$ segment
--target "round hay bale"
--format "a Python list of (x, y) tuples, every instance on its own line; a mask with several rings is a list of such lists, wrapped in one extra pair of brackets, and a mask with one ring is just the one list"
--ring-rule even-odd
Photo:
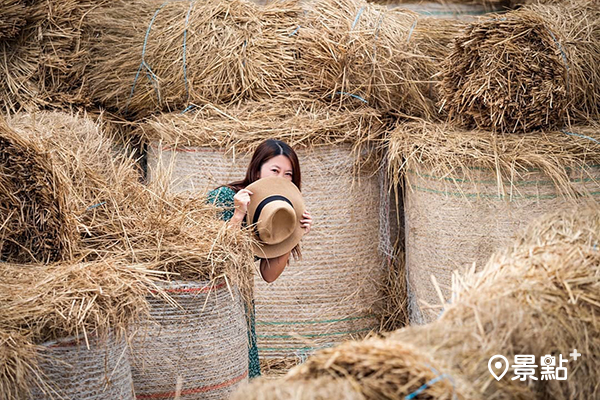
[[(383, 261), (378, 249), (379, 237), (379, 177), (366, 170), (354, 175), (356, 159), (349, 144), (338, 144), (296, 149), (302, 168), (302, 190), (307, 208), (315, 218), (313, 230), (302, 241), (302, 260), (292, 261), (277, 282), (267, 284), (258, 275), (255, 280), (256, 325), (260, 357), (302, 357), (313, 350), (354, 337), (362, 337), (378, 325), (374, 308), (384, 276)], [(174, 181), (180, 189), (208, 190), (244, 177), (250, 156), (206, 147), (182, 147), (175, 149), (160, 149), (156, 143), (149, 148), (148, 159), (151, 180), (153, 170), (160, 166), (172, 169)]]
[(597, 99), (600, 92), (600, 73), (597, 66), (600, 62), (600, 8), (595, 1), (568, 1), (557, 5), (532, 5), (492, 18), (483, 19), (470, 25), (456, 38), (451, 52), (442, 65), (440, 103), (448, 112), (450, 120), (468, 129), (477, 127), (505, 132), (529, 132), (536, 129), (561, 128), (565, 125), (600, 119), (600, 107)]
[[(414, 130), (404, 125), (393, 140), (392, 146), (402, 145), (401, 157), (391, 162), (397, 167), (391, 173), (401, 174), (405, 181), (406, 266), (409, 280), (411, 323), (421, 323), (432, 320), (438, 315), (449, 296), (452, 285), (452, 272), (456, 270), (463, 272), (472, 267), (481, 267), (495, 250), (508, 244), (533, 219), (552, 211), (568, 209), (574, 204), (600, 200), (600, 146), (587, 139), (568, 136), (561, 132), (514, 137), (497, 137), (489, 132), (462, 132), (441, 127), (418, 128)], [(598, 137), (597, 130), (593, 129), (587, 135)], [(432, 306), (422, 308), (424, 302)]]
[(65, 399), (81, 399), (90, 400), (111, 399), (134, 400), (134, 396), (131, 370), (125, 337), (116, 340), (112, 334), (103, 339), (96, 337), (85, 340), (83, 336), (76, 338), (68, 338), (47, 342), (41, 345), (43, 349), (38, 366), (41, 374), (45, 377), (46, 387), (34, 386), (29, 398), (33, 400), (58, 398)]
[(233, 395), (232, 400), (245, 400), (249, 399), (258, 400), (276, 400), (280, 399), (301, 400), (365, 400), (365, 398), (360, 392), (355, 390), (351, 382), (336, 380), (327, 377), (323, 377), (309, 382), (287, 382), (283, 386), (279, 381), (268, 378), (264, 378), (254, 379), (249, 385), (245, 385), (239, 388)]
[(248, 377), (248, 341), (246, 321), (241, 297), (237, 288), (230, 289), (223, 279), (217, 282), (185, 281), (175, 281), (161, 285), (175, 303), (171, 304), (160, 298), (149, 297), (150, 309), (150, 319), (141, 323), (139, 336), (135, 338), (132, 347), (132, 368), (134, 385), (137, 399), (177, 398), (188, 399), (225, 399)]

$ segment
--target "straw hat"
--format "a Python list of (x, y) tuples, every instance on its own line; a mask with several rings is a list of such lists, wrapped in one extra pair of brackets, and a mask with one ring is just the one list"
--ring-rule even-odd
[(247, 223), (254, 226), (255, 236), (259, 243), (252, 246), (254, 254), (262, 258), (272, 258), (280, 256), (292, 250), (300, 241), (304, 233), (300, 223), (305, 207), (300, 191), (291, 181), (280, 177), (270, 177), (257, 180), (245, 188), (253, 192), (247, 213)]

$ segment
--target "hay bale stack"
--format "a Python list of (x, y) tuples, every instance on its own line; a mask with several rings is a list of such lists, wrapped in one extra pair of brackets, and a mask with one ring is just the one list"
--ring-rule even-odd
[[(379, 225), (379, 183), (365, 159), (359, 174), (354, 174), (357, 162), (367, 139), (377, 139), (385, 127), (373, 109), (366, 108), (355, 112), (338, 111), (313, 103), (296, 103), (279, 100), (268, 103), (252, 103), (242, 107), (217, 110), (208, 108), (192, 114), (162, 116), (142, 125), (143, 134), (151, 143), (148, 159), (151, 181), (155, 166), (165, 166), (173, 170), (173, 184), (175, 189), (205, 191), (244, 177), (252, 150), (266, 138), (283, 139), (297, 150), (302, 168), (302, 189), (307, 207), (315, 218), (314, 230), (304, 240), (302, 246), (303, 260), (291, 262), (282, 276), (275, 283), (267, 284), (258, 276), (255, 282), (256, 319), (259, 353), (263, 358), (301, 357), (314, 349), (355, 336), (363, 336), (378, 324), (374, 311), (380, 284), (383, 280), (383, 262), (378, 251)], [(375, 154), (365, 153), (374, 162), (378, 160)]]
[(290, 35), (299, 24), (300, 9), (292, 2), (281, 2), (262, 7), (244, 0), (213, 0), (202, 2), (170, 2), (137, 0), (133, 1), (114, 1), (89, 13), (85, 29), (94, 35), (90, 39), (92, 57), (87, 75), (87, 86), (94, 101), (119, 112), (142, 116), (158, 111), (182, 110), (192, 103), (212, 102), (221, 103), (235, 103), (242, 100), (267, 98), (297, 82), (298, 74), (295, 65), (298, 49), (295, 43), (296, 38)]
[(434, 118), (438, 115), (436, 107), (437, 95), (435, 75), (439, 68), (438, 64), (450, 53), (447, 46), (463, 25), (457, 21), (421, 17), (410, 11), (396, 10), (390, 11), (384, 7), (367, 3), (362, 0), (316, 0), (306, 4), (306, 21), (298, 31), (298, 47), (301, 52), (302, 69), (313, 92), (321, 94), (323, 98), (342, 102), (359, 104), (363, 102), (382, 111), (390, 111), (402, 116), (406, 115)]
[(12, 38), (18, 34), (25, 23), (25, 4), (23, 0), (2, 0), (0, 3), (0, 40), (6, 40)]
[[(425, 398), (442, 399), (482, 399), (487, 398), (510, 399), (580, 399), (597, 398), (600, 388), (596, 385), (598, 361), (594, 356), (600, 349), (597, 319), (599, 300), (600, 253), (588, 244), (571, 240), (572, 243), (558, 242), (519, 247), (494, 255), (483, 272), (465, 277), (464, 286), (439, 320), (425, 326), (406, 328), (395, 332), (385, 339), (372, 339), (361, 342), (348, 342), (335, 348), (323, 350), (290, 372), (280, 382), (281, 387), (290, 383), (309, 391), (315, 379), (337, 379), (340, 384), (351, 383), (353, 388), (369, 399)], [(540, 368), (535, 368), (537, 380), (512, 380), (516, 373), (512, 367), (515, 355), (534, 355), (537, 366), (546, 354), (554, 355), (558, 365), (560, 353), (567, 361), (567, 381), (541, 380)], [(488, 371), (488, 361), (496, 354), (506, 356), (511, 366), (506, 376), (497, 381)], [(239, 394), (248, 399), (259, 399), (274, 383), (258, 381)], [(575, 348), (582, 356), (576, 360), (570, 356)]]
[(0, 107), (9, 113), (24, 109), (30, 111), (49, 106), (62, 107), (72, 104), (87, 105), (87, 99), (81, 89), (88, 48), (81, 46), (82, 30), (82, 22), (91, 10), (104, 2), (85, 0), (51, 0), (25, 2), (24, 18), (26, 22), (18, 35), (9, 40), (0, 41), (0, 56), (2, 60), (0, 78)]
[[(46, 265), (0, 263), (0, 329), (3, 339), (3, 352), (10, 352), (7, 367), (18, 373), (2, 375), (2, 398), (8, 399), (23, 398), (27, 391), (37, 398), (33, 393), (47, 392), (69, 397), (82, 390), (80, 374), (85, 371), (89, 380), (86, 389), (102, 393), (112, 371), (116, 371), (113, 382), (120, 387), (113, 386), (108, 393), (129, 393), (131, 399), (131, 378), (127, 356), (123, 356), (124, 344), (122, 340), (133, 322), (149, 312), (145, 297), (152, 287), (160, 291), (153, 283), (154, 279), (145, 266), (125, 265), (119, 260), (106, 260), (93, 263), (65, 263)], [(59, 348), (46, 343), (71, 337), (71, 349)], [(71, 364), (77, 373), (64, 375), (66, 362)], [(113, 354), (111, 348), (121, 345), (119, 354)], [(106, 371), (106, 362), (115, 368)], [(60, 377), (61, 381), (50, 381), (54, 377)], [(54, 356), (64, 357), (56, 360)]]
[(568, 2), (558, 5), (531, 5), (495, 18), (484, 19), (468, 26), (462, 34), (456, 38), (452, 51), (442, 65), (441, 82), (441, 105), (448, 111), (449, 117), (453, 122), (467, 128), (477, 127), (502, 132), (528, 132), (536, 129), (560, 128), (569, 123), (585, 123), (589, 120), (600, 120), (600, 73), (597, 66), (600, 61), (600, 8), (595, 1), (582, 2)]
[[(389, 137), (390, 179), (405, 179), (406, 258), (411, 302), (411, 320), (417, 324), (437, 317), (443, 303), (448, 299), (452, 284), (453, 270), (464, 271), (474, 264), (480, 268), (495, 250), (506, 245), (530, 220), (548, 212), (567, 209), (588, 200), (597, 201), (600, 197), (600, 147), (597, 143), (599, 130), (597, 126), (574, 128), (571, 133), (584, 136), (569, 135), (562, 132), (542, 132), (516, 136), (512, 135), (500, 136), (488, 131), (464, 131), (442, 124), (401, 124)], [(439, 288), (432, 281), (433, 274)]]
[(178, 305), (176, 307), (162, 299), (149, 297), (150, 309), (150, 319), (142, 322), (139, 327), (141, 333), (132, 344), (133, 362), (133, 377), (137, 399), (169, 398), (174, 397), (178, 390), (182, 398), (225, 399), (241, 384), (247, 380), (248, 372), (248, 345), (247, 324), (241, 297), (237, 288), (229, 289), (224, 279), (216, 281), (181, 281), (160, 285)]

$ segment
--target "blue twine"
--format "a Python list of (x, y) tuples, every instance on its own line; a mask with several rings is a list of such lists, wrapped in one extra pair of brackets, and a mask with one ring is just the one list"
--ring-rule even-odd
[(296, 29), (291, 33), (287, 36), (290, 37), (291, 37), (296, 34), (299, 30), (301, 26), (299, 24)]
[(562, 130), (562, 132), (568, 135), (575, 136), (586, 139), (590, 140), (598, 144), (600, 144), (600, 141), (596, 139), (589, 136), (575, 133), (566, 131), (567, 130)]
[(183, 69), (184, 79), (186, 94), (186, 101), (189, 101), (189, 89), (187, 77), (187, 59), (186, 55), (187, 51), (187, 36), (189, 21), (189, 19), (193, 5), (195, 1), (191, 1), (186, 17), (185, 23), (185, 27), (183, 37)]
[(188, 105), (180, 114), (183, 114), (197, 107), (196, 105), (192, 104)]
[(562, 47), (560, 43), (556, 38), (552, 31), (551, 30), (547, 28), (547, 29), (558, 48), (562, 56), (565, 66), (567, 70), (567, 78), (566, 83), (567, 91), (569, 91), (569, 65), (567, 59), (566, 53), (564, 52)]
[(418, 20), (415, 20), (412, 25), (409, 31), (409, 33), (407, 39), (407, 43), (409, 42), (412, 35), (414, 29), (415, 29)]
[[(170, 1), (166, 1), (157, 9), (152, 18), (146, 32), (142, 52), (142, 60), (139, 67), (135, 77), (127, 103), (125, 109), (125, 113), (127, 113), (129, 104), (134, 93), (138, 78), (143, 67), (147, 68), (147, 77), (152, 81), (153, 78), (156, 78), (156, 76), (148, 65), (145, 61), (145, 54), (147, 46), (148, 37), (152, 26), (160, 10)], [(155, 88), (160, 102), (160, 96), (155, 86)]]
[(351, 97), (355, 98), (365, 103), (369, 103), (365, 99), (357, 95), (345, 92), (344, 92), (338, 91), (340, 92), (336, 92), (336, 94), (347, 95)]
[(456, 399), (455, 387), (455, 383), (453, 379), (450, 375), (446, 374), (441, 374), (433, 367), (427, 364), (424, 364), (430, 368), (433, 373), (439, 376), (432, 379), (423, 385), (413, 392), (406, 396), (405, 395), (405, 400), (411, 400), (423, 392), (429, 387), (438, 382), (444, 379), (448, 379), (451, 383), (453, 388), (453, 399)]
[(358, 22), (359, 19), (365, 8), (366, 7), (361, 7), (356, 16), (351, 27), (351, 30), (353, 30)]
[(106, 202), (106, 201), (99, 203), (88, 207), (86, 210), (91, 210), (101, 206), (107, 203)]

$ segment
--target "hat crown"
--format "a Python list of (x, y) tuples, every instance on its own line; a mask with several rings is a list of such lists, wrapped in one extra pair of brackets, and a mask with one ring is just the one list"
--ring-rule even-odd
[(256, 227), (257, 235), (261, 242), (270, 245), (277, 244), (282, 242), (291, 236), (295, 229), (296, 222), (296, 214), (291, 204), (283, 200), (273, 200), (264, 206), (261, 211)]

